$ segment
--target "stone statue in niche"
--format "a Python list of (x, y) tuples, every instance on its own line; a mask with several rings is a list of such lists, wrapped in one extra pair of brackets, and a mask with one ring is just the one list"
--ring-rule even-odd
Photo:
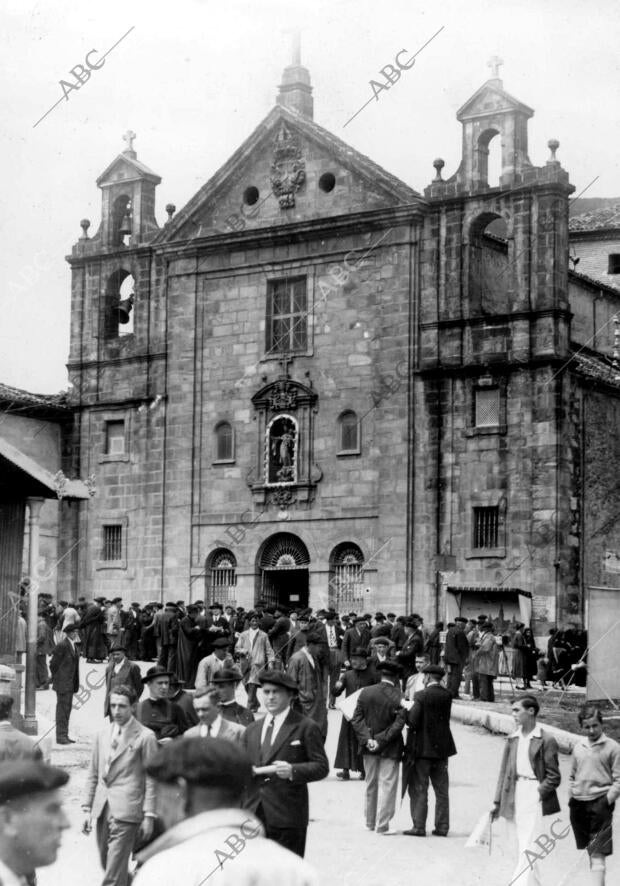
[(272, 424), (269, 432), (268, 473), (268, 483), (291, 483), (296, 481), (296, 453), (297, 441), (296, 428), (293, 422), (287, 418), (279, 418)]

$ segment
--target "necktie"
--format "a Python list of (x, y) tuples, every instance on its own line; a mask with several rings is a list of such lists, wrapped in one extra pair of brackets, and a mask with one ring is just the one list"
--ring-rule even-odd
[(264, 738), (261, 745), (261, 758), (262, 762), (265, 762), (270, 753), (273, 733), (274, 721), (273, 715), (268, 723)]
[(211, 737), (211, 728), (212, 730), (211, 724), (202, 724), (200, 728), (200, 736), (203, 737)]

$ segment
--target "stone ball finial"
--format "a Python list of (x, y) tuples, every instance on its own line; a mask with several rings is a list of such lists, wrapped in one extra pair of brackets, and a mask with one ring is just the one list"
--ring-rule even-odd
[(168, 221), (171, 221), (173, 216), (176, 211), (176, 207), (174, 204), (170, 203), (165, 206), (165, 210), (168, 215)]
[(555, 154), (558, 149), (560, 145), (559, 141), (556, 139), (550, 139), (547, 144), (551, 152), (551, 156), (547, 162), (554, 163), (560, 162), (556, 158)]
[(83, 232), (80, 239), (88, 239), (88, 230), (91, 223), (89, 219), (83, 219), (79, 222)]
[(433, 162), (433, 166), (436, 171), (436, 175), (434, 181), (443, 181), (442, 177), (441, 172), (445, 165), (445, 161), (441, 158), (436, 158)]

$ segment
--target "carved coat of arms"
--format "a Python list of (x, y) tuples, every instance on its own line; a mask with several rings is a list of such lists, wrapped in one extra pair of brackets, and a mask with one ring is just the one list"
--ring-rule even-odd
[(295, 207), (295, 195), (305, 181), (305, 162), (302, 157), (300, 144), (295, 136), (283, 122), (274, 145), (274, 155), (271, 167), (271, 181), (273, 192), (278, 198), (280, 207), (285, 209)]

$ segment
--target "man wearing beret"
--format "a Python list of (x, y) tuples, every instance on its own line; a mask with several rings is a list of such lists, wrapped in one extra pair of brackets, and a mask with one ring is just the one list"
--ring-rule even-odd
[(157, 665), (148, 669), (146, 674), (142, 679), (142, 683), (147, 686), (149, 696), (138, 703), (136, 715), (138, 721), (154, 732), (158, 741), (170, 740), (183, 734), (188, 729), (188, 724), (181, 707), (169, 698), (170, 679), (177, 676)]
[(408, 835), (426, 837), (426, 822), (428, 807), (428, 787), (430, 778), (435, 795), (435, 827), (432, 833), (436, 836), (447, 836), (449, 828), (449, 796), (448, 757), (457, 753), (450, 728), (450, 718), (452, 699), (450, 692), (439, 684), (446, 672), (439, 665), (428, 665), (422, 670), (427, 679), (427, 688), (415, 694), (413, 704), (405, 703), (410, 709), (401, 712), (393, 725), (383, 738), (388, 741), (407, 724), (409, 728), (403, 764), (403, 786), (408, 788), (413, 827), (403, 832)]
[(241, 746), (218, 738), (185, 738), (180, 742), (165, 746), (147, 769), (157, 783), (157, 811), (166, 829), (165, 833), (138, 854), (139, 869), (134, 886), (171, 886), (175, 884), (206, 884), (212, 886), (273, 886), (284, 883), (288, 886), (317, 886), (318, 880), (313, 868), (292, 852), (265, 838), (263, 825), (254, 815), (241, 808), (243, 794), (252, 777), (250, 761)]
[(131, 687), (119, 685), (112, 688), (110, 699), (111, 724), (106, 724), (95, 739), (87, 778), (84, 803), (82, 810), (85, 816), (84, 831), (89, 833), (93, 817), (96, 822), (96, 834), (101, 863), (105, 871), (102, 886), (126, 886), (128, 879), (128, 864), (139, 830), (144, 839), (149, 839), (153, 832), (155, 816), (155, 796), (154, 784), (146, 775), (146, 766), (159, 749), (154, 733), (137, 721), (133, 714), (135, 695)]
[(403, 750), (402, 729), (398, 729), (391, 738), (384, 738), (385, 733), (393, 724), (400, 710), (401, 692), (399, 686), (400, 667), (396, 662), (386, 661), (378, 664), (376, 669), (380, 675), (380, 683), (361, 690), (352, 720), (353, 728), (363, 749), (363, 759), (366, 778), (365, 816), (367, 830), (383, 835), (391, 835), (397, 832), (389, 826), (395, 813), (399, 765)]
[(286, 848), (303, 857), (305, 850), (307, 828), (309, 819), (309, 804), (307, 783), (325, 778), (329, 772), (329, 764), (324, 750), (321, 732), (314, 721), (291, 709), (291, 703), (297, 692), (297, 686), (289, 676), (280, 671), (266, 670), (259, 674), (267, 716), (263, 720), (250, 724), (242, 737), (242, 743), (248, 754), (254, 769), (254, 775), (245, 806), (263, 822), (267, 836)]
[(52, 686), (57, 698), (55, 719), (56, 723), (56, 743), (61, 744), (71, 744), (75, 742), (68, 735), (69, 720), (72, 708), (73, 694), (79, 692), (79, 654), (75, 643), (79, 627), (78, 623), (64, 625), (63, 630), (65, 638), (55, 647), (50, 660), (50, 671), (52, 675)]
[(298, 687), (298, 702), (303, 714), (316, 722), (325, 741), (327, 734), (328, 718), (326, 704), (326, 694), (323, 682), (323, 672), (319, 658), (321, 646), (321, 634), (311, 626), (306, 638), (306, 645), (292, 656), (288, 665), (287, 672)]
[(36, 868), (55, 863), (63, 832), (70, 824), (63, 808), (60, 788), (67, 783), (69, 776), (64, 770), (31, 760), (17, 760), (0, 764), (0, 882), (5, 886), (22, 886), (35, 881)]

